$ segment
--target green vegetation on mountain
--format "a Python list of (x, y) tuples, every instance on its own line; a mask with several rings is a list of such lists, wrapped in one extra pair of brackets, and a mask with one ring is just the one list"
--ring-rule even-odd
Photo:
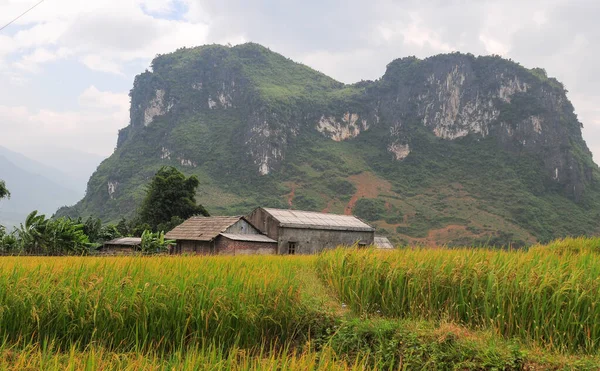
[(60, 209), (57, 215), (86, 216), (93, 215), (112, 222), (131, 217), (142, 204), (148, 182), (162, 166), (173, 166), (200, 181), (195, 199), (214, 215), (245, 214), (257, 206), (288, 207), (340, 213), (352, 212), (372, 222), (380, 232), (397, 243), (462, 245), (467, 243), (524, 245), (564, 236), (600, 233), (600, 173), (581, 135), (581, 127), (563, 86), (540, 69), (529, 69), (498, 57), (478, 57), (456, 53), (423, 59), (405, 58), (392, 61), (382, 79), (346, 85), (258, 45), (246, 44), (233, 47), (210, 45), (157, 56), (149, 70), (136, 77), (131, 94), (131, 123), (119, 133), (117, 150), (91, 176), (85, 198), (73, 207)]

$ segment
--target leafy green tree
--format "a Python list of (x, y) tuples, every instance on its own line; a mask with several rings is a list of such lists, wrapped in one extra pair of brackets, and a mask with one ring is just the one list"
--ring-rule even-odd
[(130, 223), (124, 218), (122, 218), (116, 226), (116, 228), (121, 236), (130, 236), (131, 234), (131, 230)]
[(16, 251), (18, 246), (17, 245), (17, 240), (14, 233), (7, 233), (4, 226), (0, 225), (0, 253), (12, 253)]
[(102, 222), (99, 218), (95, 218), (91, 216), (84, 222), (80, 219), (78, 219), (78, 223), (83, 225), (83, 231), (88, 237), (91, 242), (98, 242), (100, 233), (102, 228)]
[(172, 230), (173, 229), (177, 226), (181, 224), (186, 220), (178, 216), (173, 216), (169, 222), (159, 224), (156, 229), (158, 231), (163, 231), (167, 232)]
[(1, 180), (0, 181), (0, 199), (10, 197), (10, 193), (6, 187), (5, 182)]
[(139, 225), (148, 224), (152, 230), (156, 230), (159, 225), (169, 223), (175, 217), (186, 219), (195, 215), (201, 215), (208, 216), (209, 214), (203, 206), (197, 204), (195, 198), (196, 190), (199, 185), (199, 179), (195, 176), (187, 177), (174, 167), (162, 167), (156, 174), (147, 188), (147, 192), (139, 213)]
[(116, 225), (112, 224), (107, 224), (101, 228), (98, 234), (98, 238), (97, 242), (103, 242), (111, 240), (116, 238), (123, 237)]

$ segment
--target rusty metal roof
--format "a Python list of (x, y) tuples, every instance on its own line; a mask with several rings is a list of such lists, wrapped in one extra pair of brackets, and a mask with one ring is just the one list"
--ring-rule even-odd
[(240, 216), (216, 216), (214, 217), (191, 217), (165, 235), (166, 239), (182, 240), (211, 241), (228, 228), (243, 218)]
[(375, 238), (374, 236), (374, 244), (376, 248), (383, 249), (393, 249), (394, 247), (388, 238), (376, 236)]
[(262, 208), (269, 214), (280, 223), (280, 226), (292, 228), (322, 229), (333, 230), (371, 231), (375, 231), (373, 228), (355, 216), (349, 215), (341, 215), (307, 211), (291, 210), (267, 208)]
[(104, 245), (121, 245), (136, 246), (141, 244), (141, 238), (129, 237), (126, 237), (122, 238), (118, 238), (108, 241), (105, 242)]
[(264, 235), (260, 234), (239, 234), (221, 233), (221, 235), (229, 239), (239, 241), (261, 242), (266, 243), (276, 243), (278, 242)]

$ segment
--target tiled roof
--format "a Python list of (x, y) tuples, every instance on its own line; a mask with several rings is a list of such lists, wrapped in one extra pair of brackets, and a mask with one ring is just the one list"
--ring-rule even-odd
[(339, 230), (370, 231), (374, 231), (373, 228), (355, 216), (349, 215), (342, 215), (305, 211), (279, 209), (265, 208), (263, 209), (281, 224), (280, 225), (284, 227), (299, 228)]
[(387, 237), (376, 237), (378, 236), (374, 237), (374, 244), (376, 248), (385, 249), (393, 249), (394, 247)]
[(125, 237), (123, 238), (118, 238), (108, 241), (107, 241), (103, 244), (107, 245), (125, 245), (136, 246), (141, 244), (141, 238), (129, 237)]
[(215, 217), (192, 217), (166, 234), (165, 236), (167, 239), (182, 240), (211, 241), (232, 225), (239, 221), (243, 217), (239, 216), (217, 216)]
[(221, 235), (229, 239), (239, 241), (261, 242), (272, 243), (276, 243), (278, 242), (264, 235), (258, 234), (237, 234), (221, 233)]

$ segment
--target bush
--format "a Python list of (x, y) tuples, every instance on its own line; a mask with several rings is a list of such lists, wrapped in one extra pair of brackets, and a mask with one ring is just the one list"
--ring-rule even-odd
[(353, 195), (356, 191), (356, 187), (350, 182), (346, 180), (342, 179), (330, 179), (326, 184), (327, 188), (334, 192), (338, 197), (349, 196)]
[(353, 210), (354, 214), (358, 216), (358, 217), (367, 221), (374, 221), (382, 219), (385, 212), (385, 202), (378, 199), (374, 199), (362, 198), (357, 201)]

